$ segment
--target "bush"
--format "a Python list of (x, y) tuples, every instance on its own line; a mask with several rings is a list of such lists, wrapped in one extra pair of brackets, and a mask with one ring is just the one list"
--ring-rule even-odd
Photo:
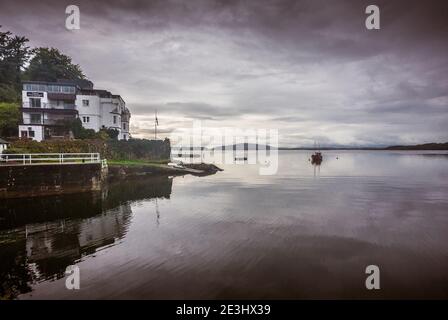
[(95, 138), (95, 131), (92, 129), (85, 129), (82, 125), (82, 123), (80, 119), (74, 119), (74, 120), (67, 122), (67, 127), (71, 130), (73, 134), (75, 139), (91, 139)]
[(40, 142), (29, 140), (20, 139), (12, 142), (10, 146), (4, 153), (14, 154), (21, 153), (100, 153), (102, 158), (113, 160), (135, 160), (152, 161), (156, 160), (161, 161), (169, 160), (171, 151), (170, 146), (170, 141), (167, 139), (163, 141), (159, 140), (133, 139), (127, 141), (93, 139), (85, 140), (47, 140)]
[(12, 103), (20, 101), (20, 97), (17, 92), (14, 86), (5, 84), (0, 84), (0, 101)]
[(170, 159), (171, 150), (170, 146), (170, 142), (168, 139), (162, 140), (132, 139), (127, 141), (123, 140), (112, 140), (108, 141), (108, 148), (110, 159), (125, 160), (165, 160)]
[(4, 103), (0, 102), (0, 136), (4, 137), (8, 137), (17, 136), (18, 132), (18, 126), (21, 116), (17, 103)]
[(114, 129), (100, 129), (99, 132), (96, 132), (92, 129), (87, 129), (83, 127), (80, 119), (78, 118), (67, 123), (68, 128), (72, 131), (75, 139), (79, 139), (83, 140), (88, 139), (98, 139), (102, 140), (113, 139), (117, 139), (118, 135), (119, 135), (119, 131)]
[(2, 154), (24, 154), (29, 153), (28, 149), (21, 148), (17, 147), (11, 147), (5, 150), (4, 150)]

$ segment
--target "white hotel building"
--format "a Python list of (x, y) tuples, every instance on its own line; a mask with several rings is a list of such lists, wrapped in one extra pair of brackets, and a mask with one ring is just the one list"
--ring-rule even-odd
[(80, 81), (62, 81), (54, 82), (24, 81), (22, 95), (22, 122), (19, 126), (19, 138), (31, 138), (37, 141), (55, 138), (71, 138), (66, 125), (68, 120), (79, 118), (86, 129), (92, 129), (97, 133), (101, 128), (118, 130), (118, 140), (128, 140), (130, 136), (129, 131), (130, 113), (125, 104), (124, 100), (118, 95), (113, 95), (109, 91), (93, 89), (93, 85), (90, 81), (82, 80)]

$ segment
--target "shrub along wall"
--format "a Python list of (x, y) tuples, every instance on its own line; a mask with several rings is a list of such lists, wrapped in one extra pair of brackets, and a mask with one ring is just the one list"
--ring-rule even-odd
[(29, 140), (20, 140), (12, 141), (11, 146), (3, 153), (13, 153), (17, 154), (24, 153), (91, 153), (96, 152), (100, 153), (102, 158), (113, 160), (169, 160), (171, 151), (170, 143), (169, 139), (161, 140), (133, 139), (127, 141), (109, 140), (98, 140), (47, 140), (40, 142)]
[(108, 140), (107, 145), (108, 158), (120, 160), (132, 160), (136, 159), (143, 160), (165, 160), (170, 159), (171, 149), (169, 139), (161, 140), (132, 139), (127, 141), (121, 140)]

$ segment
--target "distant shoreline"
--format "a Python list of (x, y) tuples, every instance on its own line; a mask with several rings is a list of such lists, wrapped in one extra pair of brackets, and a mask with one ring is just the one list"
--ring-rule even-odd
[[(415, 145), (410, 145), (406, 146), (400, 145), (384, 147), (326, 147), (318, 148), (321, 150), (387, 150), (385, 151), (392, 150), (398, 151), (403, 150), (432, 150), (437, 151), (444, 150), (448, 150), (448, 142), (446, 143), (431, 143)], [(316, 150), (316, 148), (303, 148), (299, 147), (295, 148), (287, 148), (281, 147), (277, 150)]]
[[(336, 147), (322, 147), (318, 148), (314, 147), (281, 147), (275, 148), (278, 150), (306, 150), (310, 151), (317, 150), (373, 150), (371, 151), (380, 150), (384, 150), (388, 151), (392, 150), (421, 150), (434, 150), (432, 151), (448, 150), (448, 142), (444, 143), (430, 143), (414, 145), (398, 145), (382, 147), (350, 147), (344, 146)], [(271, 146), (267, 145), (263, 145), (249, 144), (245, 143), (245, 144), (232, 145), (210, 148), (205, 147), (179, 148), (175, 152), (189, 152), (205, 150), (264, 150), (275, 149)]]
[[(340, 151), (349, 150), (354, 150), (377, 151), (448, 151), (448, 147), (430, 147), (408, 146), (391, 146), (383, 148), (368, 147), (350, 148), (346, 147), (342, 147), (338, 148), (338, 147), (319, 148), (319, 150), (327, 151), (336, 150), (342, 150)], [(315, 148), (278, 148), (278, 150), (306, 150), (311, 151), (318, 150)]]

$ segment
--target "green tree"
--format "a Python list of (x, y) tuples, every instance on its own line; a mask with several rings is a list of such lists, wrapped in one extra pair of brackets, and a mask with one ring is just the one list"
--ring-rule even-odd
[(110, 139), (117, 139), (118, 135), (119, 135), (119, 131), (115, 129), (107, 128), (109, 129), (101, 129), (100, 132), (105, 132)]
[(0, 101), (9, 102), (15, 102), (19, 100), (21, 88), (21, 77), (23, 70), (25, 64), (28, 60), (32, 51), (27, 45), (28, 39), (24, 37), (13, 35), (8, 31), (4, 32), (0, 30)]
[(17, 104), (13, 103), (0, 103), (0, 136), (5, 137), (9, 137), (16, 136), (18, 132), (18, 126), (20, 119), (20, 112)]
[(77, 139), (91, 139), (95, 138), (95, 131), (92, 129), (85, 129), (82, 125), (82, 123), (80, 119), (74, 119), (76, 120), (72, 120), (67, 123), (67, 127), (71, 130), (76, 140)]
[(19, 101), (20, 97), (18, 92), (13, 85), (9, 84), (0, 83), (0, 101), (3, 102), (15, 102)]
[(24, 75), (27, 80), (44, 81), (52, 82), (61, 79), (67, 79), (71, 80), (86, 79), (86, 78), (79, 65), (72, 63), (72, 59), (55, 48), (45, 48), (41, 47), (33, 50), (34, 55), (31, 60), (29, 65)]

